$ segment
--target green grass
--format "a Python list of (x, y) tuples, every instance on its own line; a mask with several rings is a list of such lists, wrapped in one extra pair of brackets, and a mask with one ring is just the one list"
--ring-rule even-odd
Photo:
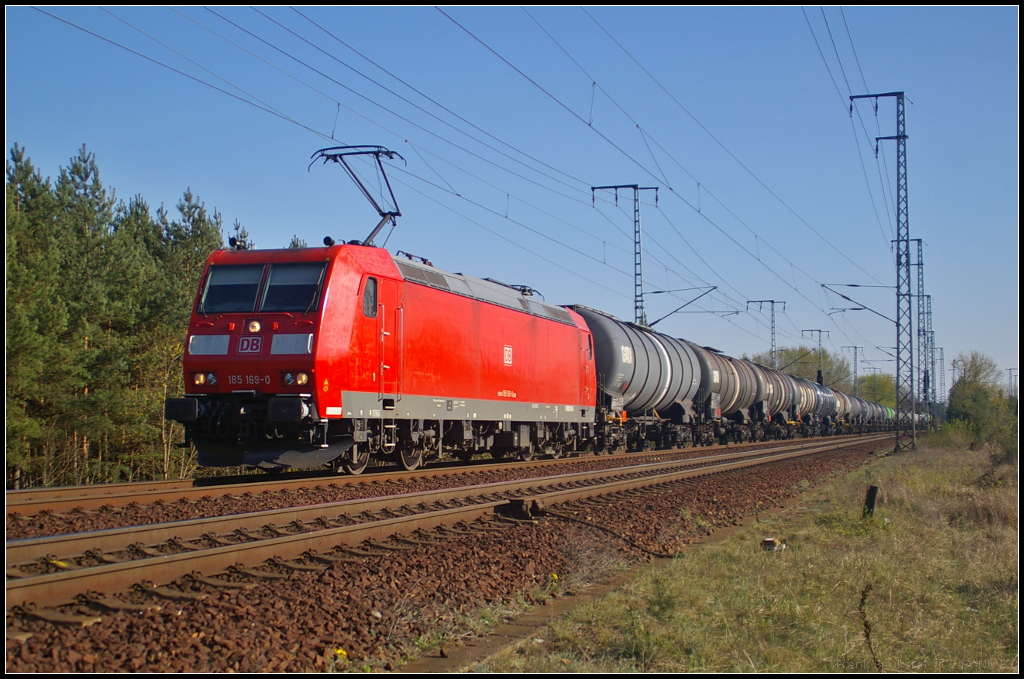
[[(788, 671), (793, 672), (884, 671), (1018, 671), (1017, 467), (994, 467), (987, 452), (930, 447), (924, 442), (916, 452), (882, 458), (815, 491), (801, 509), (764, 520), (722, 544), (703, 546), (661, 568), (652, 568), (599, 603), (583, 607), (480, 669), (487, 671), (554, 672)], [(862, 518), (862, 505), (868, 484), (881, 488), (874, 517)], [(763, 552), (759, 544), (764, 537), (784, 538), (789, 548), (780, 552)]]

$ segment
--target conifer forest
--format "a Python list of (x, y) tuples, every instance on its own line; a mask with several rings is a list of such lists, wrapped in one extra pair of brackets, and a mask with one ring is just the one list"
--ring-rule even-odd
[(183, 341), (191, 304), (207, 255), (223, 245), (222, 218), (187, 189), (173, 210), (153, 209), (141, 195), (123, 201), (102, 183), (95, 155), (83, 147), (55, 179), (45, 178), (32, 163), (25, 148), (12, 147), (6, 166), (6, 487), (15, 488), (171, 478), (191, 475), (196, 468), (193, 453), (175, 445), (182, 440), (181, 426), (163, 419), (163, 399), (181, 393)]

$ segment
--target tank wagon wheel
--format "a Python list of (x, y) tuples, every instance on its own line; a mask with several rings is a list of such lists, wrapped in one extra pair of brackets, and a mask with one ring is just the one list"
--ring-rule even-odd
[(518, 449), (516, 455), (516, 460), (524, 462), (528, 462), (532, 460), (534, 454), (532, 445), (522, 448)]
[(396, 453), (397, 460), (403, 469), (407, 471), (412, 471), (422, 466), (423, 460), (423, 451), (419, 449), (407, 449), (400, 446)]
[(353, 447), (353, 459), (346, 459), (341, 463), (341, 467), (344, 472), (350, 475), (359, 475), (366, 469), (370, 460), (371, 454), (368, 447), (361, 448), (357, 445)]
[(545, 449), (545, 453), (552, 459), (559, 459), (563, 457), (564, 451), (561, 445), (556, 444)]

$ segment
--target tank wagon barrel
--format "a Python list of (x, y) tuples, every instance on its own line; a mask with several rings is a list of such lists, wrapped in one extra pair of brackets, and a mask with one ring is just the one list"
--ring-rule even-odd
[(716, 439), (736, 441), (791, 438), (798, 434), (807, 437), (860, 429), (864, 418), (853, 417), (853, 399), (822, 385), (741, 359), (726, 356), (717, 350), (657, 332), (650, 328), (620, 320), (604, 312), (577, 305), (573, 309), (585, 319), (594, 336), (599, 394), (597, 408), (612, 425), (604, 424), (612, 440), (624, 440), (631, 449), (677, 443), (707, 444)]

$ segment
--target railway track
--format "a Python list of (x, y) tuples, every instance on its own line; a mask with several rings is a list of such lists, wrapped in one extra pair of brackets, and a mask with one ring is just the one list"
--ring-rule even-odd
[[(518, 479), (410, 493), (175, 522), (7, 542), (7, 601), (28, 610), (67, 604), (83, 593), (110, 595), (125, 589), (125, 582), (167, 582), (196, 573), (246, 572), (270, 561), (282, 571), (325, 568), (334, 561), (361, 556), (359, 544), (387, 542), (395, 537), (502, 516), (530, 517), (530, 507), (544, 507), (653, 486), (662, 486), (684, 479), (833, 451), (841, 444), (817, 441), (744, 452), (732, 452), (686, 460), (650, 461), (621, 468), (578, 471), (531, 479)], [(403, 549), (401, 540), (386, 549)], [(61, 614), (50, 613), (52, 619), (61, 619)]]
[[(222, 497), (247, 493), (252, 494), (364, 484), (368, 481), (388, 482), (397, 479), (421, 478), (426, 479), (462, 473), (469, 475), (508, 470), (525, 476), (549, 474), (551, 467), (584, 464), (640, 464), (651, 458), (661, 458), (667, 455), (691, 457), (717, 453), (724, 450), (738, 451), (777, 446), (786, 443), (799, 444), (801, 441), (769, 441), (765, 442), (616, 454), (598, 457), (587, 455), (513, 463), (481, 460), (471, 463), (440, 464), (412, 472), (397, 471), (392, 467), (379, 467), (364, 475), (354, 477), (313, 472), (289, 473), (283, 478), (260, 474), (226, 477), (88, 485), (80, 486), (6, 491), (7, 516), (33, 516), (43, 513), (89, 512), (107, 508), (119, 508), (134, 504), (143, 505)], [(851, 440), (858, 437), (840, 436), (807, 440), (803, 442), (821, 442)]]
[[(887, 444), (863, 436), (823, 454), (804, 451), (805, 455), (750, 468), (688, 469), (679, 461), (653, 459), (618, 471), (592, 469), (587, 480), (578, 469), (550, 465), (564, 473), (554, 478), (522, 480), (526, 489), (466, 488), (446, 506), (432, 505), (438, 492), (413, 499), (408, 492), (397, 496), (353, 499), (381, 503), (335, 507), (323, 517), (337, 523), (303, 530), (278, 516), (246, 517), (275, 523), (272, 531), (252, 527), (238, 533), (229, 522), (208, 532), (231, 546), (200, 537), (190, 552), (125, 555), (115, 547), (134, 538), (127, 529), (103, 551), (114, 558), (133, 556), (132, 562), (85, 565), (73, 554), (74, 570), (47, 565), (51, 585), (76, 577), (110, 577), (110, 591), (80, 589), (72, 605), (50, 606), (32, 601), (8, 609), (7, 671), (301, 671), (398, 669), (417, 639), (434, 636), (486, 601), (541, 600), (556, 586), (555, 576), (584, 572), (594, 560), (628, 563), (651, 558), (652, 553), (670, 552), (744, 516), (776, 505), (813, 481), (858, 465)], [(147, 579), (139, 569), (159, 566), (173, 561), (185, 574), (174, 579), (158, 574)], [(749, 464), (728, 450), (731, 459), (703, 460), (704, 464)], [(34, 549), (63, 553), (60, 548), (37, 542)], [(159, 551), (158, 543), (127, 548)], [(9, 578), (8, 605), (19, 604), (11, 589)], [(91, 539), (118, 531), (97, 531)], [(245, 566), (245, 558), (265, 550)]]

